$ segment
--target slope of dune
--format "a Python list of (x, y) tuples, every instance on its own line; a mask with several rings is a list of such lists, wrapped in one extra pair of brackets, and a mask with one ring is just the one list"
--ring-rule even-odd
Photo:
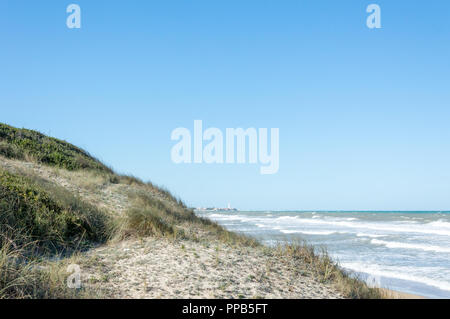
[[(17, 129), (1, 124), (0, 129), (0, 217), (1, 226), (0, 269), (4, 275), (0, 280), (0, 298), (272, 298), (380, 298), (380, 292), (347, 275), (325, 255), (317, 254), (312, 247), (297, 245), (273, 248), (264, 247), (252, 239), (227, 231), (211, 221), (197, 217), (194, 212), (167, 191), (133, 177), (118, 175), (84, 151), (68, 143), (47, 137), (37, 132)], [(67, 288), (67, 266), (77, 264), (81, 272), (81, 289)]]

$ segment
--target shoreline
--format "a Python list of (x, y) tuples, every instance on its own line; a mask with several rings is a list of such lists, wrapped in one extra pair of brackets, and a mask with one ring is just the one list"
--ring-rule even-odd
[(429, 298), (422, 296), (408, 293), (399, 291), (397, 291), (385, 288), (380, 288), (383, 293), (385, 298), (388, 299), (396, 299), (409, 300), (416, 300), (429, 299)]

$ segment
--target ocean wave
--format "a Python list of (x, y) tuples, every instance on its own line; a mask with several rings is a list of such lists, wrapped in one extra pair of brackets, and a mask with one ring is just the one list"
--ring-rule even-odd
[(389, 248), (412, 249), (417, 250), (430, 251), (442, 253), (450, 253), (450, 248), (448, 247), (435, 246), (423, 244), (415, 244), (407, 243), (395, 242), (391, 242), (374, 239), (370, 243), (377, 245), (383, 245)]
[(376, 238), (385, 237), (388, 235), (375, 234), (359, 233), (357, 233), (356, 236), (359, 237), (365, 237)]
[(220, 214), (216, 214), (216, 213), (214, 214), (206, 215), (207, 217), (212, 218), (226, 218), (235, 217), (235, 216)]
[(276, 221), (282, 221), (286, 220), (290, 221), (297, 220), (301, 219), (297, 216), (281, 216), (274, 219)]
[(333, 231), (314, 231), (296, 230), (288, 230), (280, 229), (280, 232), (287, 234), (302, 233), (302, 234), (311, 235), (329, 235), (334, 234), (339, 232)]
[[(206, 216), (217, 221), (238, 221), (243, 222), (258, 223), (258, 227), (263, 227), (260, 225), (266, 225), (265, 227), (274, 229), (275, 224), (283, 228), (287, 226), (290, 228), (297, 225), (303, 228), (308, 225), (317, 226), (324, 226), (329, 229), (332, 228), (338, 228), (336, 232), (344, 231), (349, 232), (349, 228), (354, 233), (365, 233), (373, 231), (377, 233), (383, 232), (387, 234), (385, 235), (399, 233), (413, 233), (431, 235), (436, 235), (450, 237), (450, 222), (443, 220), (439, 220), (426, 223), (420, 223), (409, 221), (402, 221), (382, 222), (376, 221), (372, 222), (352, 217), (334, 217), (315, 215), (308, 218), (297, 216), (281, 216), (277, 217), (259, 216), (231, 215), (226, 214), (215, 213)], [(376, 235), (366, 236), (376, 238)]]
[(204, 216), (213, 220), (218, 221), (231, 221), (252, 222), (264, 222), (271, 219), (259, 217), (255, 217), (240, 215), (219, 214), (211, 214)]
[(436, 220), (438, 221), (434, 221), (427, 224), (430, 226), (437, 227), (441, 228), (448, 229), (450, 230), (450, 222), (445, 221), (441, 220)]
[(363, 273), (375, 276), (398, 279), (424, 284), (430, 286), (441, 289), (441, 290), (450, 291), (450, 282), (445, 281), (443, 280), (426, 277), (422, 275), (413, 274), (417, 269), (409, 267), (384, 267), (380, 265), (373, 264), (361, 263), (350, 262), (348, 263), (342, 263), (341, 266), (352, 271)]
[(382, 231), (394, 233), (412, 233), (429, 234), (446, 236), (450, 236), (450, 223), (442, 221), (438, 221), (427, 223), (395, 222), (387, 222), (383, 223), (377, 222), (369, 222), (358, 220), (359, 221), (337, 220), (314, 219), (310, 218), (299, 218), (296, 216), (283, 216), (275, 219), (276, 224), (285, 221), (289, 221), (290, 225), (295, 224), (304, 226), (305, 225), (329, 226), (349, 228), (361, 230), (365, 229), (369, 230)]

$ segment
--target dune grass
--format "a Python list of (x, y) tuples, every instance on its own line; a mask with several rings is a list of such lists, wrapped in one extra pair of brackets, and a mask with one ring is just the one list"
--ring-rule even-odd
[(36, 177), (32, 178), (18, 175), (0, 170), (0, 298), (16, 299), (77, 298), (92, 297), (87, 290), (69, 289), (66, 284), (67, 273), (63, 262), (53, 260), (64, 260), (72, 254), (93, 246), (97, 244), (106, 242), (111, 234), (112, 221), (109, 216), (91, 205), (87, 204), (64, 189), (49, 183)]
[(320, 282), (333, 285), (338, 290), (347, 298), (356, 299), (379, 299), (383, 298), (382, 289), (370, 287), (363, 281), (353, 274), (345, 271), (334, 261), (329, 256), (327, 251), (323, 246), (319, 249), (305, 242), (297, 242), (288, 244), (280, 245), (276, 247), (277, 254), (286, 258), (293, 258), (302, 261)]
[[(188, 208), (181, 200), (176, 198), (167, 191), (158, 189), (152, 184), (149, 183), (145, 184), (141, 184), (141, 188), (127, 193), (132, 206), (123, 217), (116, 219), (116, 231), (115, 235), (120, 239), (132, 237), (139, 237), (154, 236), (165, 237), (173, 239), (190, 240), (200, 240), (198, 234), (202, 233), (208, 238), (214, 239), (218, 238), (226, 243), (237, 246), (248, 246), (255, 247), (261, 245), (255, 240), (243, 235), (228, 231), (218, 224), (208, 219), (197, 216), (192, 209)], [(159, 196), (154, 196), (155, 189)]]
[(48, 183), (44, 181), (34, 180), (0, 170), (0, 236), (0, 243), (3, 243), (2, 236), (7, 233), (20, 234), (14, 241), (21, 246), (25, 245), (29, 242), (37, 242), (37, 246), (52, 253), (70, 249), (80, 248), (91, 242), (105, 242), (109, 234), (110, 221), (108, 215), (91, 205), (87, 204), (64, 189)]
[(104, 298), (108, 294), (100, 288), (87, 287), (83, 285), (77, 289), (69, 288), (67, 284), (68, 275), (74, 272), (70, 270), (69, 265), (75, 265), (79, 263), (81, 254), (75, 253), (69, 257), (56, 259), (42, 259), (41, 255), (29, 253), (37, 243), (29, 242), (26, 246), (19, 247), (11, 240), (7, 240), (0, 248), (0, 299), (81, 299)]
[(40, 163), (63, 168), (70, 170), (89, 169), (97, 170), (111, 173), (113, 171), (91, 156), (85, 151), (73, 145), (61, 140), (47, 136), (36, 131), (24, 129), (20, 129), (0, 123), (0, 154), (8, 158), (12, 158), (22, 160), (31, 160)]
[[(80, 298), (84, 291), (66, 288), (65, 281), (67, 275), (64, 268), (55, 263), (48, 263), (47, 267), (42, 266), (42, 263), (29, 256), (29, 247), (19, 248), (11, 242), (5, 243), (0, 247), (0, 299), (55, 299)], [(29, 243), (29, 246), (33, 244)]]

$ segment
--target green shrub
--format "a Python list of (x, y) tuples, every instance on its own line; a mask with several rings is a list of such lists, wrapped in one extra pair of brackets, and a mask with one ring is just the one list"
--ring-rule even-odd
[(38, 132), (25, 129), (19, 129), (0, 123), (0, 154), (8, 158), (21, 159), (33, 159), (37, 162), (70, 170), (89, 169), (98, 170), (112, 173), (112, 170), (101, 163), (83, 150), (71, 144), (54, 138), (48, 137)]
[[(165, 195), (162, 199), (157, 198), (148, 191), (144, 190), (145, 191), (141, 191), (129, 193), (130, 200), (134, 203), (134, 206), (139, 207), (144, 207), (150, 209), (154, 211), (158, 211), (160, 215), (164, 217), (170, 223), (174, 223), (182, 221), (193, 221), (198, 218), (193, 211), (188, 209), (183, 206), (179, 205), (177, 200), (172, 197), (168, 197), (163, 193), (161, 193)], [(159, 194), (161, 194), (159, 189), (156, 189)]]
[[(146, 184), (147, 188), (131, 192), (128, 195), (133, 207), (128, 210), (125, 216), (117, 222), (116, 236), (120, 239), (125, 237), (136, 236), (140, 237), (151, 236), (163, 236), (171, 238), (180, 238), (197, 240), (198, 231), (204, 232), (208, 232), (211, 238), (218, 238), (230, 244), (252, 247), (259, 246), (259, 243), (255, 240), (246, 236), (228, 231), (224, 228), (216, 223), (208, 219), (196, 216), (192, 209), (188, 209), (184, 204), (180, 206), (180, 202), (167, 191), (161, 191), (150, 184)], [(156, 189), (158, 196), (153, 192)], [(161, 200), (160, 195), (163, 194)]]
[(128, 210), (125, 216), (118, 220), (118, 237), (121, 238), (133, 236), (137, 237), (154, 236), (167, 236), (172, 237), (182, 235), (182, 231), (177, 228), (182, 220), (187, 220), (193, 217), (189, 213), (185, 213), (184, 210), (178, 211), (179, 208), (171, 208), (164, 202), (154, 197), (149, 193), (144, 191), (130, 192), (129, 197), (133, 204), (132, 208)]
[(150, 236), (166, 236), (174, 234), (174, 228), (163, 219), (159, 212), (153, 209), (146, 208), (148, 209), (132, 209), (127, 212), (126, 221), (126, 226), (124, 234), (126, 236), (137, 236), (141, 237)]
[(63, 189), (43, 182), (38, 183), (27, 178), (2, 171), (0, 171), (0, 242), (3, 246), (4, 234), (13, 232), (18, 245), (23, 245), (27, 242), (37, 241), (40, 247), (49, 249), (53, 251), (72, 248), (85, 245), (89, 242), (101, 242), (106, 240), (109, 234), (110, 219), (105, 214), (94, 207), (83, 202)]

